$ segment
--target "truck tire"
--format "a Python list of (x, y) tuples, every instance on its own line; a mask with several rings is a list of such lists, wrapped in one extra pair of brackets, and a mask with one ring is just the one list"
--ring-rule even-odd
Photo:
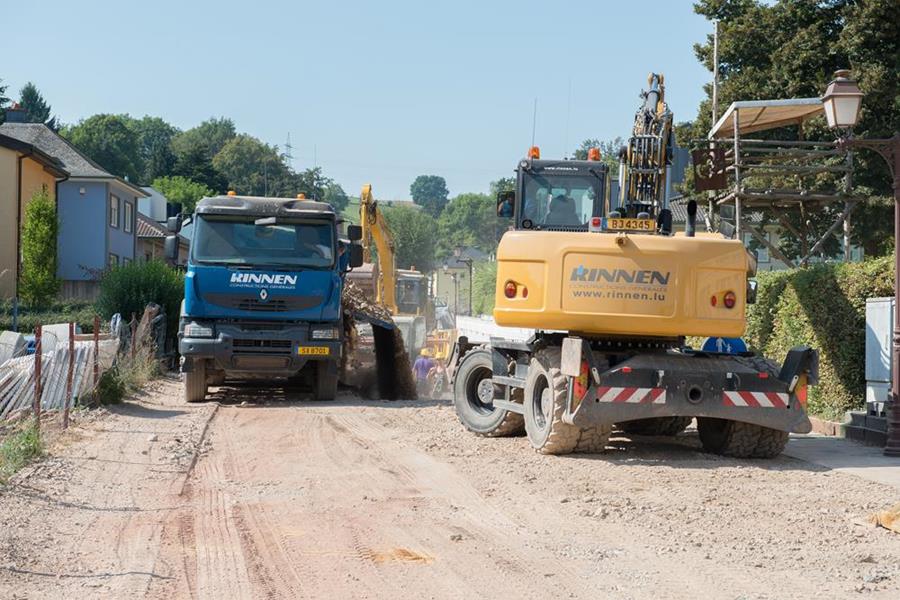
[(206, 361), (202, 360), (193, 361), (192, 370), (184, 373), (184, 398), (187, 403), (194, 403), (204, 401), (207, 393)]
[(740, 458), (774, 458), (782, 452), (787, 443), (789, 436), (787, 432), (752, 424), (728, 420), (709, 418), (698, 418), (698, 431), (704, 449), (710, 452)]
[(629, 434), (655, 436), (674, 436), (682, 432), (691, 424), (692, 417), (657, 417), (624, 422), (618, 425), (621, 430)]
[(597, 425), (590, 427), (581, 429), (578, 442), (574, 450), (575, 453), (589, 453), (594, 454), (604, 452), (612, 431), (612, 425)]
[(338, 381), (339, 377), (337, 370), (329, 361), (316, 361), (315, 366), (315, 376), (314, 399), (317, 401), (330, 401), (334, 400), (337, 394)]
[(455, 410), (460, 421), (468, 430), (483, 436), (500, 437), (520, 434), (524, 429), (524, 417), (516, 413), (493, 407), (493, 398), (502, 397), (502, 388), (492, 383), (492, 359), (490, 350), (479, 348), (467, 352), (455, 371), (453, 389)]
[(547, 348), (537, 352), (531, 361), (525, 383), (524, 405), (526, 434), (533, 448), (543, 454), (567, 454), (575, 451), (581, 436), (581, 429), (563, 422), (562, 417), (566, 408), (567, 380), (559, 369), (561, 352), (559, 348)]

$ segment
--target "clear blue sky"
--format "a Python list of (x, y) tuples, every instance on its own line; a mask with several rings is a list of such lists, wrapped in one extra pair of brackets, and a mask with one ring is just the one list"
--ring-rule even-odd
[(677, 121), (692, 119), (710, 75), (694, 58), (692, 47), (712, 29), (705, 19), (694, 14), (690, 0), (553, 1), (359, 2), (192, 1), (116, 2), (48, 0), (7, 4), (0, 39), (0, 75), (14, 98), (25, 81), (33, 80), (65, 123), (103, 112), (157, 115), (184, 129), (212, 116), (229, 116), (241, 130), (282, 148), (290, 131), (297, 170), (316, 163), (354, 196), (363, 183), (372, 183), (377, 198), (408, 199), (409, 184), (419, 173), (444, 175), (451, 192), (486, 191), (490, 181), (509, 174), (530, 143), (533, 100), (538, 99), (536, 139), (545, 157), (560, 156), (588, 137), (608, 138), (627, 135), (647, 72), (654, 70), (666, 74), (667, 98)]

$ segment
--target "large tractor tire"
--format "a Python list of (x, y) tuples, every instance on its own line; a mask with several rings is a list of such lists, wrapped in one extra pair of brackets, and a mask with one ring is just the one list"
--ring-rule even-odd
[(317, 401), (331, 401), (336, 399), (339, 375), (338, 370), (334, 364), (328, 361), (315, 361), (315, 368), (314, 399)]
[(207, 393), (207, 375), (206, 362), (202, 360), (197, 360), (193, 362), (191, 371), (184, 373), (184, 398), (187, 403), (195, 403), (204, 401)]
[(790, 435), (786, 432), (752, 424), (735, 421), (711, 418), (698, 418), (698, 425), (699, 436), (704, 449), (709, 452), (740, 458), (773, 458), (779, 455), (784, 450)]
[(692, 417), (658, 417), (652, 418), (642, 419), (620, 423), (618, 426), (624, 432), (629, 434), (655, 436), (674, 436), (682, 432), (691, 424)]
[(479, 435), (496, 437), (518, 435), (524, 430), (523, 415), (494, 407), (493, 400), (503, 396), (501, 387), (494, 384), (491, 379), (493, 374), (491, 353), (488, 349), (479, 348), (470, 351), (464, 356), (455, 373), (453, 390), (456, 413), (462, 424), (469, 430)]

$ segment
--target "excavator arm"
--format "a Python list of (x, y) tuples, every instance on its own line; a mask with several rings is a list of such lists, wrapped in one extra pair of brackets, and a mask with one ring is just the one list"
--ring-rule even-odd
[(365, 184), (362, 189), (360, 197), (360, 222), (362, 229), (362, 243), (365, 262), (372, 262), (371, 247), (374, 242), (378, 254), (379, 276), (376, 285), (376, 301), (386, 307), (394, 315), (398, 314), (398, 308), (396, 300), (396, 285), (395, 245), (388, 226), (383, 217), (372, 194), (371, 184)]

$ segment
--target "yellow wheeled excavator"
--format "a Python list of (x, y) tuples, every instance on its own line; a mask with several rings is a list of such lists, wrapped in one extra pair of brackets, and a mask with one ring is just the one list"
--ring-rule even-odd
[[(784, 449), (789, 433), (811, 431), (806, 411), (807, 386), (817, 381), (817, 351), (803, 346), (792, 349), (781, 366), (741, 349), (747, 303), (753, 302), (755, 263), (740, 241), (715, 232), (696, 232), (697, 203), (689, 202), (685, 232), (674, 232), (666, 191), (672, 148), (672, 115), (665, 102), (663, 76), (652, 73), (627, 146), (620, 155), (620, 194), (611, 198), (609, 173), (597, 149), (590, 150), (587, 160), (547, 160), (535, 146), (517, 165), (515, 191), (497, 194), (497, 215), (514, 223), (498, 243), (494, 319), (498, 325), (535, 330), (529, 340), (492, 338), (489, 345), (475, 345), (458, 338), (451, 362), (456, 413), (465, 427), (478, 434), (492, 436), (525, 433), (534, 449), (547, 454), (603, 451), (614, 426), (635, 433), (666, 435), (680, 432), (696, 417), (701, 442), (707, 451), (742, 457), (774, 457)], [(701, 351), (685, 346), (685, 336), (709, 336)]]

